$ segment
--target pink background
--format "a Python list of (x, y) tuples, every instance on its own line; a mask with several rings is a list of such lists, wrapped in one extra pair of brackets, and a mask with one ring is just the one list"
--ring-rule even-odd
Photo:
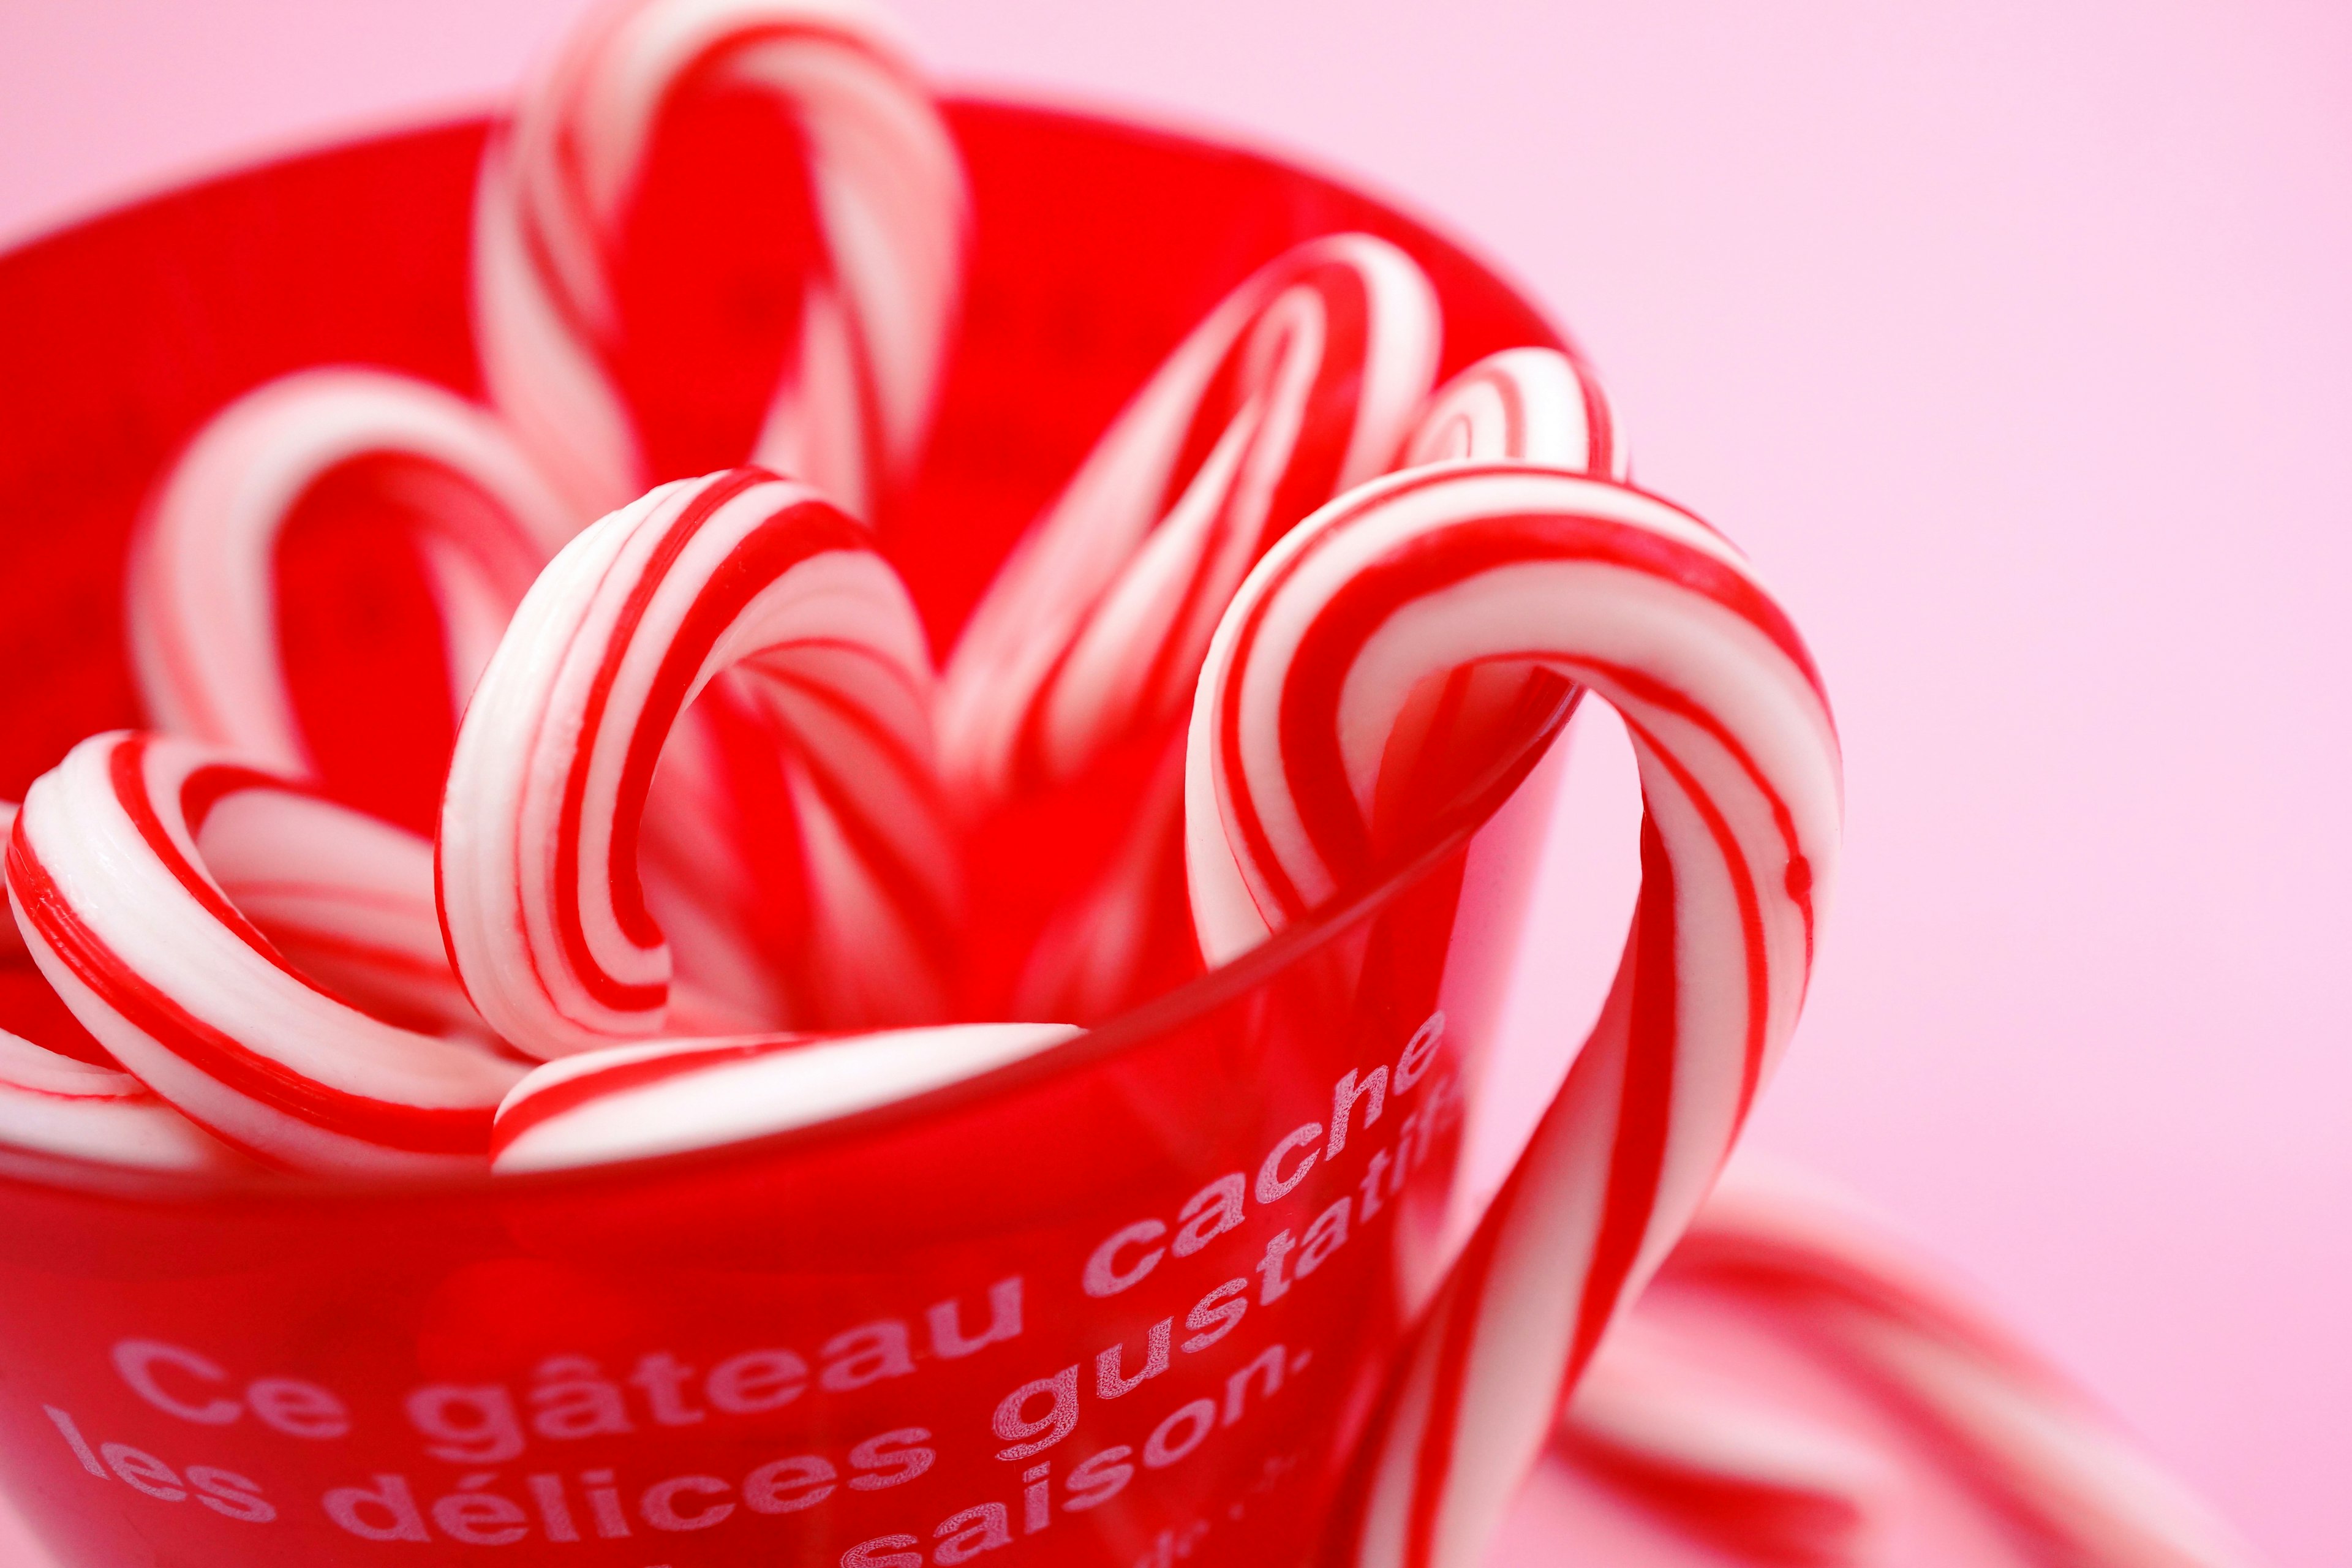
[[(2281, 1564), (2342, 1563), (2352, 1544), (2352, 1049), (2347, 953), (2346, 616), (2330, 613), (2352, 575), (2352, 12), (2316, 0), (2085, 5), (2021, 0), (1787, 0), (1772, 6), (1496, 0), (1446, 6), (1297, 0), (900, 0), (921, 52), (949, 79), (1121, 104), (1289, 150), (1390, 192), (1483, 246), (1580, 335), (1612, 382), (1644, 481), (1710, 514), (1748, 547), (1807, 628), (1838, 702), (1850, 768), (1849, 868), (1811, 1011), (1754, 1139), (1875, 1199), (2084, 1381)], [(289, 142), (487, 101), (561, 30), (576, 0), (211, 0), (204, 6), (0, 0), (0, 241)], [(1529, 1016), (1563, 1005), (1539, 975)]]

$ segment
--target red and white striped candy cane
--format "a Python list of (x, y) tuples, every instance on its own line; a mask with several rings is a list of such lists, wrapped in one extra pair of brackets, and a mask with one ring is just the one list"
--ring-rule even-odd
[[(1186, 922), (1181, 849), (1181, 749), (1169, 757), (1167, 789), (1155, 778), (1137, 814), (1139, 827), (1091, 888), (1065, 905), (1043, 934), (1013, 995), (1024, 1015), (1101, 1018), (1148, 994), (1156, 979), (1146, 971), (1146, 955), (1165, 944), (1167, 927)], [(1581, 363), (1555, 349), (1530, 347), (1499, 351), (1464, 371), (1426, 400), (1400, 459), (1400, 468), (1467, 458), (1530, 460), (1622, 478), (1622, 444), (1600, 383)], [(1395, 828), (1410, 836), (1429, 807), (1456, 804), (1455, 757), (1489, 751), (1480, 744), (1482, 726), (1510, 723), (1531, 704), (1549, 705), (1562, 697), (1558, 679), (1543, 671), (1474, 668), (1452, 672), (1431, 690), (1414, 726), (1425, 766), (1400, 773)]]
[[(285, 376), (228, 405), (192, 442), (149, 506), (133, 547), (128, 605), (134, 662), (149, 713), (162, 730), (221, 744), (287, 772), (315, 773), (286, 676), (278, 634), (277, 548), (289, 522), (323, 485), (351, 477), (413, 527), (439, 612), (454, 729), (476, 680), (538, 570), (580, 526), (493, 416), (432, 384), (373, 370), (328, 369)], [(719, 828), (736, 784), (717, 743), (724, 714), (698, 715), (690, 743), (677, 748), (654, 791), (651, 895), (670, 923), (692, 933), (686, 969), (717, 1019), (758, 1027), (779, 1017), (753, 972), (761, 963), (740, 914), (740, 846)], [(463, 1003), (446, 973), (426, 983)], [(427, 922), (437, 953), (438, 920)], [(446, 996), (429, 1010), (446, 1016)]]
[(299, 782), (251, 767), (229, 753), (179, 739), (116, 731), (87, 739), (32, 785), (9, 841), (6, 880), (19, 926), (43, 973), (83, 1025), (125, 1068), (215, 1135), (276, 1165), (321, 1172), (431, 1173), (480, 1168), (496, 1105), (523, 1069), (475, 1046), (388, 1024), (358, 1010), (294, 967), (231, 902), (207, 868), (196, 837), (211, 813), (243, 791), (303, 792)]
[(943, 1005), (953, 930), (956, 860), (930, 760), (929, 653), (912, 600), (862, 525), (803, 485), (746, 468), (666, 486), (587, 529), (541, 574), (489, 665), (458, 737), (438, 841), (442, 911), (452, 958), (474, 1001), (502, 1037), (537, 1057), (556, 1057), (662, 1032), (669, 996), (670, 949), (646, 910), (635, 862), (647, 786), (671, 727), (710, 679), (731, 668), (767, 708), (793, 773), (795, 822), (765, 875), (798, 879), (808, 911), (803, 987), (819, 992), (817, 1015), (901, 1022)]
[[(1770, 1423), (1837, 1421), (1842, 1408), (1786, 1376), (1731, 1381), (1772, 1365), (1752, 1353), (1756, 1344), (1796, 1358), (1829, 1384), (1892, 1416), (1900, 1437), (1879, 1457), (1881, 1472), (1919, 1465), (1956, 1489), (2029, 1562), (2097, 1563), (2105, 1568), (2241, 1568), (2254, 1556), (2202, 1503), (2150, 1459), (2070, 1383), (1956, 1296), (1876, 1224), (1792, 1177), (1736, 1168), (1703, 1207), (1625, 1327), (1651, 1331), (1657, 1342), (1630, 1365), (1614, 1333), (1565, 1413), (1560, 1441), (1570, 1462), (1630, 1488), (1661, 1521), (1715, 1543), (1737, 1561), (1789, 1562), (1772, 1510), (1744, 1520), (1727, 1518), (1717, 1499), (1767, 1493), (1788, 1452), (1748, 1453), (1719, 1441), (1724, 1388)], [(1907, 1488), (1845, 1485), (1849, 1509), (1892, 1512), (1907, 1502)], [(1714, 1373), (1695, 1398), (1689, 1366), (1702, 1362)]]
[(121, 1165), (193, 1172), (251, 1168), (230, 1149), (216, 1141), (127, 1073), (61, 1055), (0, 1030), (0, 1144)]
[(604, 1048), (540, 1067), (516, 1087), (499, 1110), (492, 1163), (500, 1174), (593, 1164), (719, 1146), (809, 1125), (931, 1089), (1034, 1054), (1078, 1035), (1075, 1026), (1041, 1024), (967, 1024), (835, 1036), (772, 1035), (660, 1041)]
[(285, 678), (279, 637), (275, 556), (284, 529), (306, 498), (331, 478), (363, 469), (370, 486), (418, 524), (418, 546), (440, 611), (453, 712), (461, 710), (510, 612), (545, 559), (576, 531), (579, 521), (489, 414), (427, 383), (382, 371), (338, 368), (295, 373), (246, 395), (215, 416), (186, 447), (152, 500), (134, 539), (128, 578), (128, 618), (133, 667), (149, 719), (158, 729), (238, 750), (268, 767), (308, 773), (313, 764)]
[(1432, 395), (1404, 447), (1400, 468), (1459, 459), (1514, 459), (1624, 480), (1630, 476), (1626, 447), (1599, 379), (1580, 361), (1557, 350), (1530, 346), (1498, 351), (1465, 369)]
[(1617, 708), (1633, 739), (1645, 794), (1643, 899), (1611, 1005), (1431, 1310), (1374, 1446), (1356, 1560), (1415, 1567), (1473, 1563), (1604, 1326), (1670, 1247), (1716, 1175), (1761, 1079), (1793, 1028), (1811, 963), (1816, 917), (1836, 865), (1840, 801), (1838, 746), (1816, 673), (1794, 629), (1736, 552), (1698, 519), (1654, 497), (1606, 480), (1510, 464), (1453, 464), (1395, 475), (1341, 498), (1286, 537), (1254, 571), (1221, 625), (1203, 673), (1187, 743), (1187, 847), (1199, 940), (1212, 963), (1228, 961), (1377, 868), (1369, 825), (1395, 721), (1431, 678), (1467, 666), (1543, 667)]
[[(654, 481), (734, 461), (759, 461), (803, 478), (858, 515), (915, 460), (926, 433), (960, 295), (968, 198), (960, 156), (934, 102), (876, 7), (857, 0), (641, 0), (609, 7), (577, 34), (489, 145), (478, 190), (474, 263), (475, 328), (494, 402), (590, 516), (624, 503)], [(734, 92), (761, 95), (782, 108), (801, 138), (805, 190), (729, 188), (727, 201), (781, 211), (786, 223), (813, 223), (806, 275), (777, 280), (789, 323), (785, 360), (761, 406), (735, 411), (756, 437), (738, 448), (671, 454), (688, 466), (669, 468), (646, 438), (646, 418), (662, 414), (630, 382), (665, 346), (625, 313), (618, 276), (627, 266), (630, 220), (651, 189), (671, 175), (655, 153), (665, 117), (692, 100)], [(696, 279), (664, 279), (672, 298)]]
[(1234, 290), (1178, 347), (1105, 433), (1060, 497), (1016, 546), (971, 618), (943, 672), (940, 702), (942, 770), (952, 784), (984, 803), (1073, 776), (1109, 746), (1181, 718), (1219, 615), (1247, 571), (1274, 540), (1329, 498), (1390, 467), (1431, 384), (1443, 325), (1434, 292), (1416, 264), (1389, 242), (1358, 233), (1310, 240), (1266, 265)]

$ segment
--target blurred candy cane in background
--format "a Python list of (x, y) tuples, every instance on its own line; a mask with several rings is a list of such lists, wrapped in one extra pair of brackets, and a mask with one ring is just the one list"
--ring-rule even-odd
[[(942, 775), (975, 827), (975, 882), (1022, 907), (997, 911), (1022, 954), (1007, 1003), (986, 980), (976, 1001), (1026, 1016), (1096, 1020), (1192, 973), (1181, 859), (1181, 721), (1217, 618), (1251, 565), (1301, 517), (1391, 465), (1430, 387), (1443, 330), (1434, 292), (1416, 264), (1386, 240), (1343, 233), (1297, 246), (1245, 279), (1185, 338), (1124, 408), (997, 573), (946, 662), (940, 701)], [(1069, 852), (1054, 866), (987, 863), (990, 812), (1047, 811), (1066, 826)]]
[[(959, 155), (926, 86), (908, 63), (880, 8), (853, 0), (641, 0), (597, 13), (530, 89), (485, 155), (476, 204), (475, 329), (493, 403), (587, 516), (625, 504), (651, 484), (754, 460), (812, 484), (863, 517), (910, 468), (926, 436), (960, 297), (969, 201)], [(747, 183), (747, 163), (770, 178)]]
[[(433, 384), (385, 371), (335, 367), (292, 374), (231, 402), (201, 428), (155, 489), (133, 537), (125, 615), (141, 698), (154, 728), (237, 751), (264, 767), (316, 775), (359, 802), (427, 824), (457, 719), (515, 605), (545, 561), (582, 522), (490, 414)], [(390, 523), (422, 570), (436, 616), (445, 692), (415, 704), (440, 710), (439, 754), (418, 756), (429, 741), (397, 722), (399, 687), (376, 690), (364, 718), (299, 706), (285, 653), (282, 560), (291, 534), (306, 530), (352, 536)], [(313, 721), (334, 726), (336, 745), (325, 758), (308, 730)], [(384, 802), (385, 776), (409, 781), (417, 798)]]
[[(1832, 1566), (1884, 1562), (2096, 1565), (2100, 1568), (2245, 1568), (2252, 1552), (2181, 1486), (2145, 1457), (2084, 1394), (1971, 1309), (1876, 1220), (1796, 1173), (1738, 1159), (1625, 1321), (1609, 1336), (1567, 1407), (1554, 1444), (1560, 1479), (1630, 1505), (1659, 1536), (1656, 1562)], [(1629, 1542), (1612, 1536), (1611, 1561), (1626, 1562)]]

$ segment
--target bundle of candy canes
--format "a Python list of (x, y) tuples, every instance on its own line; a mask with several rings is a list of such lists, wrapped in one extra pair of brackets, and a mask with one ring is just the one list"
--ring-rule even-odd
[[(888, 28), (856, 0), (642, 0), (602, 14), (534, 84), (490, 141), (477, 188), (472, 303), (489, 406), (377, 370), (319, 368), (251, 392), (198, 433), (150, 500), (126, 586), (134, 668), (152, 728), (89, 737), (30, 787), (9, 836), (5, 882), (24, 951), (77, 1025), (43, 1042), (0, 1036), (0, 1140), (147, 1167), (379, 1173), (548, 1170), (712, 1146), (822, 1121), (1041, 1052), (1199, 967), (1224, 963), (1404, 861), (1445, 822), (1494, 806), (1493, 762), (1588, 692), (1623, 716), (1642, 770), (1643, 889), (1623, 969), (1593, 1037), (1417, 1331), (1356, 1530), (1364, 1563), (1467, 1563), (1579, 1384), (1565, 1450), (1579, 1468), (1737, 1559), (1834, 1561), (1873, 1508), (1822, 1444), (1753, 1445), (1662, 1355), (1603, 1338), (1663, 1267), (1821, 1337), (1927, 1426), (1986, 1504), (2083, 1562), (2219, 1563), (2230, 1555), (2156, 1484), (2125, 1485), (2125, 1450), (2084, 1407), (1853, 1248), (1805, 1248), (1701, 1205), (1799, 1012), (1837, 855), (1840, 762), (1826, 700), (1802, 641), (1743, 556), (1699, 518), (1632, 484), (1610, 406), (1585, 363), (1545, 347), (1504, 351), (1433, 387), (1444, 326), (1435, 291), (1408, 255), (1364, 233), (1318, 237), (1264, 265), (1214, 308), (1137, 392), (996, 574), (942, 664), (869, 522), (917, 463), (957, 320), (968, 206), (954, 140)], [(341, 504), (404, 526), (437, 616), (449, 751), (426, 765), (320, 745), (284, 660), (278, 553), (293, 521)], [(968, 847), (992, 813), (1112, 798), (1118, 812), (994, 966), (970, 963)], [(782, 247), (746, 259), (666, 216), (708, 192), (695, 138), (743, 135), (745, 103), (783, 130), (795, 176), (760, 193)], [(762, 324), (698, 305), (751, 261), (780, 279)], [(399, 822), (369, 786), (382, 767), (439, 784)]]

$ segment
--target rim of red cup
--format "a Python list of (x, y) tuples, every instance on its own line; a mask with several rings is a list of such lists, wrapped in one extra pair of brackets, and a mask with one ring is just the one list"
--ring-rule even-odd
[[(1240, 958), (1184, 983), (1045, 1050), (936, 1088), (795, 1128), (712, 1146), (541, 1172), (420, 1176), (326, 1176), (265, 1170), (199, 1173), (155, 1170), (0, 1144), (0, 1182), (169, 1205), (236, 1200), (377, 1200), (434, 1196), (513, 1196), (631, 1185), (698, 1167), (765, 1162), (961, 1111), (974, 1104), (1090, 1067), (1200, 1017), (1261, 984), (1372, 917), (1465, 846), (1540, 762), (1565, 727), (1579, 696), (1572, 691), (1519, 749), (1487, 768), (1463, 795), (1465, 803), (1422, 848), (1366, 887), (1326, 906)], [(1524, 310), (1553, 346), (1568, 347), (1566, 337), (1497, 268), (1392, 202), (1296, 160), (1151, 122), (1022, 100), (951, 93), (941, 100), (952, 110), (1055, 122), (1089, 132), (1261, 166), (1354, 199), (1383, 220), (1383, 227), (1416, 239), (1457, 261)], [(204, 187), (246, 179), (310, 159), (429, 132), (483, 123), (474, 117), (394, 128), (366, 136), (305, 144), (107, 206), (0, 249), (0, 266), (28, 252), (72, 242), (82, 231)]]

